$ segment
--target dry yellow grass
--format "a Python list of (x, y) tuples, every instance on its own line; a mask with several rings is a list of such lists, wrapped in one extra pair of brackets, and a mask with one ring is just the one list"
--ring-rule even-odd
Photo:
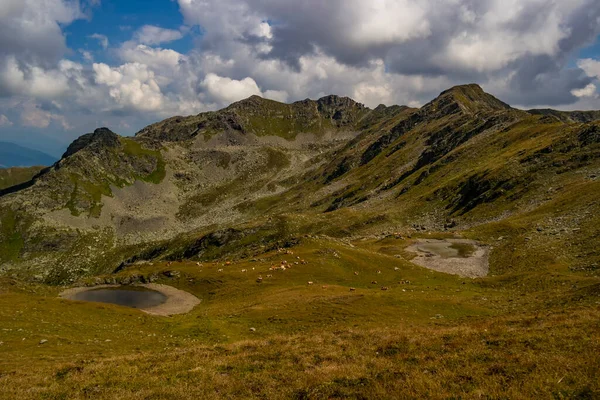
[(25, 360), (3, 359), (0, 365), (0, 398), (13, 399), (200, 399), (244, 398), (345, 399), (429, 398), (434, 399), (464, 398), (509, 399), (553, 398), (594, 399), (599, 395), (600, 349), (599, 313), (597, 309), (581, 308), (541, 316), (525, 315), (479, 320), (454, 326), (437, 325), (389, 329), (383, 328), (371, 330), (349, 329), (306, 335), (275, 335), (266, 338), (213, 346), (197, 345), (187, 347), (138, 351), (104, 357), (90, 357), (83, 353), (58, 362), (52, 357)]

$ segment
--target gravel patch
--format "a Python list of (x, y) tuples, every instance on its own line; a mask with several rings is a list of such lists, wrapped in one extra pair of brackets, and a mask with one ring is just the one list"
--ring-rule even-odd
[[(489, 247), (481, 245), (474, 241), (466, 239), (450, 239), (444, 240), (430, 239), (416, 240), (412, 245), (405, 249), (417, 255), (410, 261), (425, 268), (441, 272), (457, 275), (464, 277), (475, 278), (487, 276), (489, 269)], [(467, 244), (473, 246), (475, 250), (469, 257), (461, 257), (450, 245), (455, 244)]]

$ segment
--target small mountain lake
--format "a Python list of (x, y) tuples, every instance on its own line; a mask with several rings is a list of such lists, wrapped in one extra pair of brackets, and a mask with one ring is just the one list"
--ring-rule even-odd
[(71, 298), (74, 300), (115, 304), (135, 308), (143, 309), (157, 306), (163, 304), (167, 299), (166, 295), (157, 291), (141, 287), (108, 287), (83, 291), (75, 294)]

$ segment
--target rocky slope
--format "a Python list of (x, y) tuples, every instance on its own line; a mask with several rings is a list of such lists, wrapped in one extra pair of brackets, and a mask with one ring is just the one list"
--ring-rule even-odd
[[(59, 162), (26, 184), (0, 194), (0, 260), (3, 273), (62, 283), (81, 276), (109, 272), (140, 259), (215, 258), (298, 240), (305, 235), (321, 234), (340, 237), (372, 235), (387, 231), (441, 230), (465, 230), (490, 241), (505, 229), (515, 240), (527, 234), (529, 251), (551, 238), (558, 244), (569, 241), (572, 245), (550, 256), (548, 262), (592, 265), (600, 260), (600, 255), (587, 245), (597, 232), (600, 161), (600, 124), (591, 113), (516, 110), (473, 85), (454, 87), (419, 109), (383, 105), (371, 110), (349, 99), (335, 96), (284, 104), (254, 96), (219, 111), (187, 117), (174, 117), (143, 129), (133, 138), (123, 138), (104, 128), (76, 139)], [(527, 268), (525, 258), (506, 261), (513, 268)], [(498, 246), (514, 246), (508, 240)]]

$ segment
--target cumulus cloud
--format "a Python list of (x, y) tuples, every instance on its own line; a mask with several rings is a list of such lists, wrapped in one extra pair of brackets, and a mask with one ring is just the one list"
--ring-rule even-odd
[(289, 97), (289, 95), (286, 91), (282, 90), (267, 90), (261, 95), (265, 98), (281, 102), (287, 102)]
[(0, 65), (0, 89), (3, 89), (9, 93), (22, 95), (24, 94), (39, 98), (51, 98), (63, 95), (69, 89), (68, 82), (68, 73), (73, 64), (69, 61), (64, 60), (60, 62), (57, 68), (45, 69), (34, 65), (26, 64), (20, 64), (14, 56), (8, 56), (4, 61), (4, 65)]
[(45, 99), (64, 95), (69, 88), (69, 64), (63, 58), (67, 51), (64, 35), (61, 28), (62, 23), (66, 25), (83, 16), (77, 1), (57, 0), (3, 0), (0, 4), (0, 96), (27, 96)]
[(248, 77), (241, 80), (236, 80), (225, 77), (218, 76), (216, 73), (208, 73), (202, 83), (202, 86), (206, 88), (207, 94), (220, 103), (229, 103), (255, 95), (260, 95), (262, 94), (257, 84), (253, 79)]
[(93, 67), (95, 74), (95, 79), (96, 83), (105, 85), (110, 88), (109, 93), (110, 97), (116, 102), (122, 106), (142, 111), (152, 111), (160, 109), (163, 103), (163, 97), (159, 86), (155, 79), (154, 72), (145, 65), (138, 63), (130, 63), (114, 68), (102, 63), (94, 63)]
[(21, 114), (21, 122), (23, 126), (39, 128), (46, 128), (54, 121), (58, 122), (63, 129), (68, 130), (72, 129), (72, 127), (64, 116), (42, 109), (39, 105), (33, 102), (28, 102), (23, 105), (23, 108)]
[(176, 30), (162, 28), (157, 26), (149, 25), (145, 25), (136, 32), (134, 36), (136, 41), (142, 44), (153, 45), (157, 45), (170, 42), (181, 39), (183, 35), (180, 31)]
[(153, 48), (142, 44), (136, 45), (131, 42), (126, 42), (119, 50), (119, 54), (122, 60), (129, 62), (136, 62), (141, 64), (145, 64), (151, 67), (167, 67), (172, 68), (177, 66), (185, 57), (185, 56), (173, 50), (169, 49)]
[[(596, 0), (549, 1), (545, 0), (327, 0), (177, 0), (186, 25), (177, 30), (150, 25), (139, 28), (122, 27), (122, 35), (131, 30), (129, 40), (117, 44), (98, 32), (88, 37), (98, 41), (108, 57), (79, 48), (83, 64), (71, 60), (61, 27), (83, 17), (81, 7), (89, 14), (91, 1), (61, 0), (0, 0), (0, 115), (21, 115), (20, 124), (41, 128), (82, 126), (84, 131), (92, 129), (85, 124), (109, 124), (132, 130), (160, 117), (191, 114), (219, 108), (254, 94), (284, 102), (335, 94), (351, 97), (371, 107), (383, 104), (421, 105), (452, 85), (476, 81), (506, 102), (523, 107), (543, 106), (599, 108), (600, 60), (584, 59), (573, 65), (573, 57), (600, 34), (600, 3)], [(195, 27), (203, 33), (195, 37), (196, 48), (183, 54), (169, 47), (169, 43), (195, 33)]]
[(19, 60), (30, 63), (51, 63), (60, 59), (67, 49), (60, 24), (68, 24), (83, 16), (77, 2), (62, 0), (1, 0), (0, 5), (0, 59), (12, 54)]
[(595, 78), (600, 79), (600, 60), (589, 59), (584, 59), (578, 60), (578, 65), (587, 75), (587, 76)]
[[(333, 0), (326, 2), (318, 0), (293, 1), (267, 0), (179, 0), (179, 5), (187, 23), (201, 26), (205, 31), (202, 48), (216, 52), (223, 58), (239, 59), (239, 43), (246, 43), (257, 58), (279, 59), (299, 72), (302, 60), (320, 53), (347, 67), (364, 68), (381, 59), (390, 74), (419, 77), (442, 77), (453, 82), (477, 81), (483, 83), (504, 80), (513, 97), (530, 104), (551, 99), (555, 105), (574, 101), (571, 91), (591, 83), (577, 70), (565, 72), (567, 60), (574, 50), (586, 44), (600, 33), (600, 3), (594, 0), (575, 0), (567, 2), (549, 2), (545, 0), (484, 0), (480, 1), (456, 0), (441, 2), (434, 0), (375, 0), (367, 2), (360, 0)], [(267, 36), (257, 34), (267, 21), (274, 21), (269, 27)]]
[(573, 89), (571, 93), (575, 96), (579, 98), (588, 97), (598, 97), (597, 88), (593, 83), (591, 83), (585, 87), (581, 89)]

